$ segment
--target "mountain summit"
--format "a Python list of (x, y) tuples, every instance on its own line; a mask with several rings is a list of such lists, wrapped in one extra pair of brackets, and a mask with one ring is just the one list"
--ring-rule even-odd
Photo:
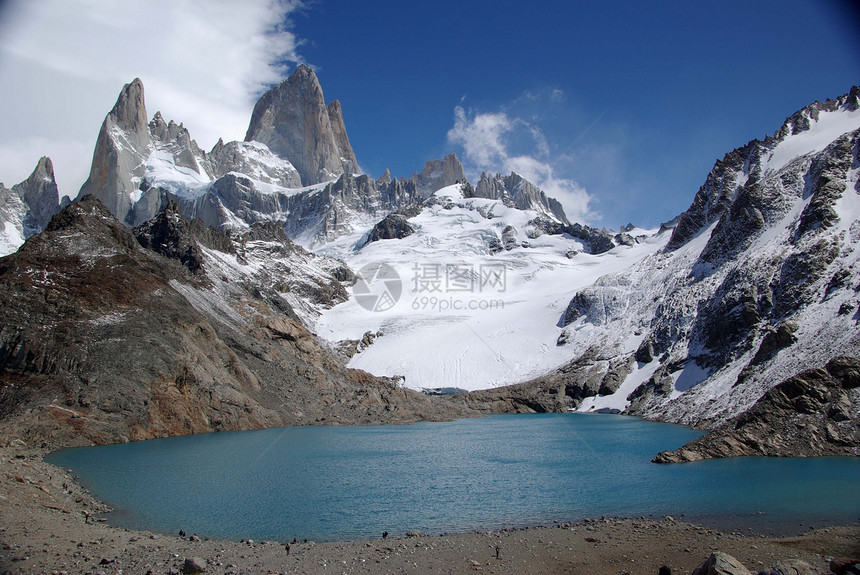
[(245, 140), (263, 143), (275, 154), (293, 163), (301, 177), (302, 185), (307, 186), (335, 179), (343, 174), (351, 174), (358, 171), (358, 163), (347, 136), (340, 104), (336, 99), (326, 106), (321, 86), (313, 70), (307, 66), (301, 64), (288, 78), (264, 94), (255, 106)]

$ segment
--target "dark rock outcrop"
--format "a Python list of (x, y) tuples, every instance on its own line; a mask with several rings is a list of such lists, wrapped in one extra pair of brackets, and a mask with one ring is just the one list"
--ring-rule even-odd
[(587, 350), (576, 359), (571, 361), (549, 374), (529, 381), (513, 385), (471, 392), (467, 394), (453, 396), (448, 400), (483, 413), (534, 413), (565, 412), (578, 406), (584, 398), (600, 395), (609, 395), (615, 392), (633, 368), (633, 356), (604, 356), (595, 348)]
[(562, 231), (582, 241), (587, 247), (588, 253), (595, 254), (603, 253), (615, 247), (612, 236), (609, 233), (577, 223), (565, 227)]
[(378, 223), (374, 225), (369, 234), (366, 243), (389, 239), (402, 239), (411, 235), (415, 232), (415, 227), (408, 220), (418, 214), (421, 209), (417, 206), (409, 206), (391, 213)]
[(235, 249), (230, 239), (213, 228), (206, 228), (200, 220), (184, 220), (179, 214), (176, 204), (171, 201), (162, 212), (148, 222), (134, 229), (133, 233), (142, 246), (170, 259), (177, 259), (194, 274), (202, 269), (203, 256), (200, 249), (201, 244), (226, 253), (235, 253)]
[(653, 461), (660, 463), (684, 462), (712, 458), (742, 456), (860, 456), (860, 358), (836, 357), (823, 368), (808, 370), (784, 381), (771, 389), (746, 411), (679, 449), (660, 453)]

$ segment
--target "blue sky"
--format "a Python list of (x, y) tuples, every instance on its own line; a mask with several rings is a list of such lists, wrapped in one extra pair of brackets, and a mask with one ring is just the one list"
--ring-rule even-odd
[[(503, 136), (509, 157), (526, 155), (551, 166), (555, 180), (571, 180), (585, 190), (590, 201), (582, 216), (591, 223), (614, 228), (629, 221), (652, 227), (686, 209), (716, 160), (734, 148), (776, 131), (787, 116), (813, 100), (840, 96), (860, 81), (860, 21), (849, 3), (791, 0), (783, 1), (559, 2), (532, 0), (528, 2), (374, 2), (372, 10), (359, 2), (319, 2), (294, 18), (296, 36), (306, 41), (298, 50), (316, 68), (327, 97), (341, 99), (349, 136), (364, 170), (378, 176), (388, 166), (394, 174), (409, 175), (425, 161), (455, 150), (471, 172), (504, 167), (497, 156), (493, 166), (477, 165), (448, 134), (455, 122), (455, 108), (462, 107), (468, 118), (500, 114), (523, 123)], [(539, 129), (543, 142), (532, 134)]]
[(714, 162), (731, 149), (776, 131), (787, 116), (813, 100), (839, 96), (860, 81), (860, 22), (854, 2), (836, 0), (624, 2), (474, 1), (419, 3), (397, 1), (201, 0), (38, 0), (7, 0), (0, 5), (0, 181), (10, 185), (27, 177), (41, 154), (53, 157), (61, 192), (74, 197), (88, 171), (98, 128), (123, 84), (138, 76), (145, 82), (148, 112), (184, 123), (205, 150), (218, 140), (242, 139), (256, 98), (303, 61), (316, 69), (327, 98), (341, 100), (348, 132), (362, 168), (375, 177), (389, 167), (395, 176), (409, 176), (427, 161), (456, 151), (473, 179), (481, 170), (506, 172), (516, 169), (562, 200), (573, 219), (614, 229), (628, 221), (652, 227), (686, 209)]

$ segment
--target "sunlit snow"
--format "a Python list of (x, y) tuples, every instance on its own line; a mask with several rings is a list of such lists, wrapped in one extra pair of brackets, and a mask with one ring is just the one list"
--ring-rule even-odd
[[(456, 185), (435, 192), (442, 204), (424, 208), (420, 215), (410, 220), (419, 230), (404, 239), (375, 241), (354, 252), (359, 235), (347, 236), (327, 245), (323, 252), (341, 256), (356, 271), (373, 262), (384, 262), (393, 267), (400, 276), (403, 292), (396, 304), (386, 311), (368, 311), (353, 298), (323, 313), (316, 325), (317, 333), (328, 340), (360, 339), (366, 331), (383, 332), (370, 347), (355, 355), (349, 365), (380, 375), (405, 376), (405, 386), (413, 388), (456, 387), (471, 390), (499, 386), (541, 375), (571, 359), (574, 349), (556, 344), (562, 329), (556, 326), (573, 294), (603, 275), (618, 272), (661, 248), (669, 236), (637, 231), (649, 238), (631, 247), (621, 246), (598, 256), (580, 253), (568, 259), (567, 253), (583, 246), (570, 236), (550, 235), (528, 238), (528, 222), (538, 214), (504, 206), (502, 202), (480, 198), (463, 199)], [(507, 225), (516, 228), (517, 248), (491, 255), (488, 248), (488, 239), (501, 236)], [(478, 210), (492, 214), (488, 220)]]

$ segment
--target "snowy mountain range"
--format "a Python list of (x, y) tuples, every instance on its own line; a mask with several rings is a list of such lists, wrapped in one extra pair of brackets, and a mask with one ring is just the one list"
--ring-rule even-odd
[[(164, 216), (189, 221), (228, 241), (186, 242), (166, 255), (199, 264), (209, 279), (205, 290), (174, 287), (199, 312), (240, 330), (235, 301), (257, 297), (308, 329), (349, 367), (393, 379), (412, 389), (459, 388), (475, 392), (452, 400), (477, 411), (613, 410), (702, 426), (714, 426), (748, 409), (771, 387), (807, 368), (823, 366), (837, 355), (860, 356), (860, 283), (857, 278), (860, 238), (860, 87), (835, 100), (814, 103), (793, 114), (773, 136), (751, 142), (719, 159), (687, 211), (655, 231), (628, 226), (614, 233), (569, 222), (560, 203), (517, 174), (485, 174), (472, 186), (455, 155), (431, 162), (407, 179), (359, 174), (338, 101), (327, 104), (313, 70), (301, 65), (292, 76), (265, 94), (257, 104), (244, 142), (219, 143), (208, 153), (201, 150), (184, 127), (155, 114), (148, 122), (141, 80), (126, 85), (99, 132), (91, 172), (76, 200), (91, 195), (122, 223), (142, 230)], [(30, 179), (0, 193), (3, 253), (11, 253), (28, 238), (41, 232), (60, 207), (49, 159), (42, 158)], [(143, 247), (162, 253), (166, 244), (138, 239)]]

